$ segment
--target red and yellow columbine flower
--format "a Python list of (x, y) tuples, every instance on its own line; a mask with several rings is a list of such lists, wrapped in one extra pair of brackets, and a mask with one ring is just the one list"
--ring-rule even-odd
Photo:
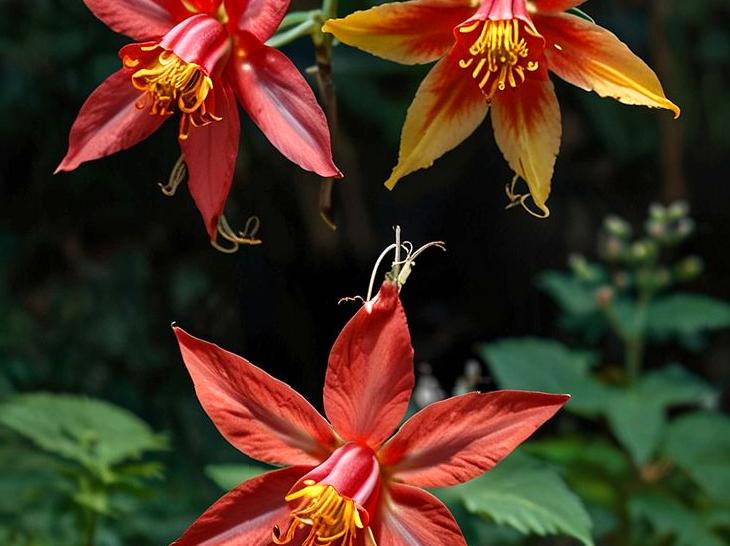
[(289, 5), (289, 0), (84, 0), (93, 13), (113, 30), (140, 41), (121, 48), (122, 69), (112, 75), (88, 97), (71, 129), (68, 153), (55, 171), (71, 171), (84, 162), (102, 157), (130, 147), (149, 136), (170, 116), (179, 115), (178, 139), (188, 171), (190, 192), (203, 217), (210, 237), (215, 239), (219, 220), (232, 182), (239, 142), (240, 124), (236, 99), (271, 142), (285, 156), (302, 167), (325, 177), (342, 176), (332, 160), (327, 122), (311, 89), (294, 65), (283, 53), (263, 43), (275, 32)]
[(385, 4), (338, 19), (328, 21), (323, 28), (343, 42), (387, 59), (406, 64), (426, 63), (440, 59), (423, 81), (408, 111), (402, 133), (398, 164), (385, 184), (391, 190), (400, 178), (414, 171), (431, 166), (433, 161), (462, 142), (482, 123), (490, 108), (495, 139), (511, 168), (527, 183), (534, 202), (546, 216), (549, 212), (546, 206), (555, 162), (561, 139), (561, 121), (559, 107), (548, 72), (552, 72), (573, 85), (628, 104), (669, 109), (679, 116), (679, 108), (667, 99), (654, 72), (614, 35), (601, 27), (566, 11), (581, 4), (586, 0), (412, 0)]
[(413, 416), (394, 432), (404, 417), (414, 384), (413, 355), (408, 328), (395, 283), (385, 282), (375, 298), (365, 303), (341, 332), (331, 351), (324, 387), (324, 405), (328, 422), (301, 395), (244, 359), (175, 328), (182, 355), (203, 408), (226, 439), (250, 457), (286, 468), (269, 472), (245, 482), (218, 500), (175, 542), (175, 546), (266, 546), (285, 544), (296, 546), (467, 546), (461, 532), (446, 506), (422, 488), (450, 486), (475, 478), (496, 465), (564, 405), (569, 396), (520, 391), (473, 392), (432, 404)]

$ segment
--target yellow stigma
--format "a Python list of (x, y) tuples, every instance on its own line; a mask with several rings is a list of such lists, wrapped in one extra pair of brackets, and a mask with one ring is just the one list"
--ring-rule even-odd
[(355, 501), (340, 496), (332, 486), (317, 484), (311, 480), (306, 480), (302, 489), (288, 495), (285, 500), (289, 502), (301, 499), (301, 505), (291, 513), (288, 528), (285, 533), (281, 533), (278, 527), (274, 527), (273, 542), (280, 545), (290, 543), (300, 529), (311, 527), (305, 539), (301, 542), (299, 546), (354, 546), (357, 533), (357, 529), (364, 529)]
[(525, 81), (525, 73), (538, 70), (539, 62), (528, 59), (529, 51), (527, 40), (520, 34), (522, 29), (531, 36), (541, 38), (532, 28), (516, 19), (494, 21), (490, 20), (475, 21), (470, 25), (458, 28), (461, 34), (469, 34), (476, 31), (481, 27), (479, 34), (468, 49), (470, 57), (459, 60), (459, 66), (464, 69), (472, 68), (471, 74), (485, 95), (490, 99), (498, 90), (502, 91), (508, 87), (515, 88)]
[[(135, 106), (140, 109), (148, 108), (151, 115), (170, 115), (177, 111), (181, 114), (179, 133), (179, 139), (184, 140), (188, 138), (191, 125), (195, 127), (203, 126), (222, 119), (206, 109), (206, 100), (213, 86), (211, 78), (196, 64), (185, 62), (171, 51), (163, 50), (155, 60), (147, 65), (136, 70), (132, 76), (132, 83), (136, 89), (145, 93)], [(140, 65), (140, 60), (126, 57), (122, 60), (126, 68), (135, 68)], [(142, 52), (154, 50), (157, 46), (141, 47)]]

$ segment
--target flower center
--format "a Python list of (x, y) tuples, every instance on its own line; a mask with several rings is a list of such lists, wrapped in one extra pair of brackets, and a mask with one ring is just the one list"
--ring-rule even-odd
[(302, 504), (291, 512), (287, 531), (282, 534), (277, 526), (274, 530), (273, 538), (274, 544), (287, 544), (291, 542), (299, 529), (309, 527), (308, 533), (305, 539), (301, 542), (301, 546), (353, 546), (357, 535), (357, 530), (364, 528), (357, 505), (353, 500), (341, 496), (332, 485), (317, 484), (312, 480), (304, 480), (303, 488), (288, 495), (285, 499), (288, 503), (300, 499)]
[[(158, 55), (151, 57), (146, 63), (139, 58), (123, 57), (124, 67), (133, 69), (139, 67), (131, 77), (133, 86), (144, 93), (136, 105), (139, 109), (149, 108), (150, 114), (166, 116), (179, 111), (181, 115), (180, 120), (179, 139), (184, 140), (188, 138), (191, 125), (195, 127), (203, 126), (222, 119), (207, 109), (206, 100), (213, 86), (211, 79), (198, 64), (186, 62), (171, 51), (163, 49)], [(140, 47), (141, 52), (154, 51), (159, 45)]]
[(369, 533), (370, 514), (377, 502), (380, 489), (380, 469), (376, 456), (370, 448), (353, 443), (348, 443), (335, 450), (324, 462), (301, 478), (285, 498), (291, 509), (284, 532), (276, 525), (273, 530), (272, 539), (275, 544), (288, 544), (292, 542), (298, 546), (355, 546), (361, 533)]
[(530, 46), (528, 41), (536, 38), (542, 40), (541, 36), (532, 28), (524, 22), (515, 18), (508, 20), (477, 20), (458, 27), (459, 34), (466, 40), (473, 40), (467, 50), (469, 55), (459, 61), (459, 66), (463, 69), (471, 70), (471, 76), (478, 84), (483, 93), (490, 99), (499, 91), (504, 91), (508, 87), (515, 88), (525, 81), (526, 73), (536, 71), (539, 67), (539, 61), (530, 58)]

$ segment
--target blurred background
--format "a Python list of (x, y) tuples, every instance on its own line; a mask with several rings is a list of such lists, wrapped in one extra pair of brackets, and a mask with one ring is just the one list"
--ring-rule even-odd
[[(167, 469), (145, 496), (145, 510), (110, 524), (100, 543), (167, 544), (221, 492), (203, 471), (207, 464), (241, 461), (241, 456), (222, 439), (198, 405), (170, 328), (171, 322), (243, 356), (287, 382), (321, 408), (321, 389), (329, 347), (357, 305), (337, 302), (341, 297), (365, 294), (374, 259), (392, 240), (396, 223), (415, 245), (443, 239), (449, 251), (424, 253), (402, 294), (418, 362), (428, 362), (443, 389), (450, 391), (468, 359), (481, 359), (477, 344), (505, 337), (539, 336), (571, 341), (558, 327), (559, 307), (535, 285), (540, 272), (565, 268), (572, 252), (595, 258), (597, 235), (606, 214), (618, 214), (640, 228), (650, 203), (687, 200), (697, 225), (686, 250), (703, 258), (706, 271), (685, 289), (730, 301), (729, 217), (730, 183), (730, 3), (726, 0), (591, 0), (582, 7), (656, 69), (669, 97), (683, 108), (676, 122), (668, 112), (623, 106), (555, 80), (563, 118), (563, 144), (556, 166), (548, 220), (537, 220), (520, 209), (506, 210), (505, 187), (512, 175), (495, 145), (489, 122), (430, 169), (406, 177), (392, 193), (382, 186), (396, 160), (400, 130), (407, 107), (428, 67), (402, 67), (340, 45), (335, 50), (333, 65), (340, 122), (333, 146), (338, 164), (347, 176), (334, 189), (335, 232), (318, 218), (319, 179), (285, 160), (245, 116), (234, 186), (227, 207), (227, 218), (241, 228), (250, 214), (260, 216), (262, 245), (225, 255), (212, 248), (185, 186), (171, 199), (159, 190), (178, 157), (174, 122), (132, 149), (53, 177), (52, 173), (65, 152), (69, 128), (86, 96), (119, 65), (117, 50), (129, 40), (105, 28), (79, 0), (0, 0), (0, 193), (0, 396), (39, 391), (92, 396), (126, 408), (167, 436), (170, 449), (155, 456)], [(730, 377), (730, 332), (719, 331), (697, 352), (670, 341), (646, 357), (646, 367), (677, 360), (719, 390), (719, 407), (727, 406)], [(312, 44), (305, 38), (284, 49), (303, 71), (314, 62)], [(348, 0), (339, 7), (342, 15), (367, 6), (363, 0)], [(3, 507), (6, 526), (18, 524), (12, 505)], [(604, 348), (609, 361), (618, 354), (609, 340)], [(311, 9), (316, 5), (295, 1), (291, 9)], [(485, 368), (484, 388), (496, 386)]]

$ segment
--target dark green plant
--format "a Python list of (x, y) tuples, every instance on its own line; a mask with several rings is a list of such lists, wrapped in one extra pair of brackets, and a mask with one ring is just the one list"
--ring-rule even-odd
[[(573, 398), (565, 408), (578, 417), (567, 435), (531, 446), (531, 453), (559, 464), (572, 487), (583, 497), (596, 521), (598, 534), (607, 544), (632, 545), (721, 546), (730, 537), (730, 419), (719, 411), (717, 390), (677, 361), (647, 369), (647, 350), (673, 343), (692, 353), (704, 349), (709, 333), (730, 327), (730, 304), (709, 296), (683, 290), (682, 286), (700, 276), (703, 268), (701, 258), (681, 252), (695, 225), (684, 202), (666, 207), (652, 205), (642, 233), (635, 235), (630, 223), (614, 215), (606, 219), (599, 241), (599, 262), (573, 255), (568, 271), (549, 271), (540, 276), (538, 285), (552, 297), (563, 312), (559, 323), (574, 341), (574, 348), (553, 340), (530, 338), (500, 340), (482, 346), (482, 355), (500, 387), (572, 393)], [(621, 357), (617, 362), (610, 356), (617, 345)]]
[(113, 532), (102, 529), (100, 523), (105, 519), (129, 517), (140, 508), (140, 502), (152, 494), (151, 481), (161, 479), (163, 469), (161, 463), (142, 459), (147, 452), (163, 450), (168, 445), (165, 437), (155, 433), (143, 422), (125, 410), (102, 401), (80, 397), (35, 393), (9, 397), (0, 404), (0, 432), (5, 440), (0, 455), (4, 471), (0, 478), (0, 490), (13, 491), (12, 497), (3, 494), (4, 501), (0, 507), (0, 536), (3, 544), (15, 546), (27, 545), (82, 546), (120, 543)]

